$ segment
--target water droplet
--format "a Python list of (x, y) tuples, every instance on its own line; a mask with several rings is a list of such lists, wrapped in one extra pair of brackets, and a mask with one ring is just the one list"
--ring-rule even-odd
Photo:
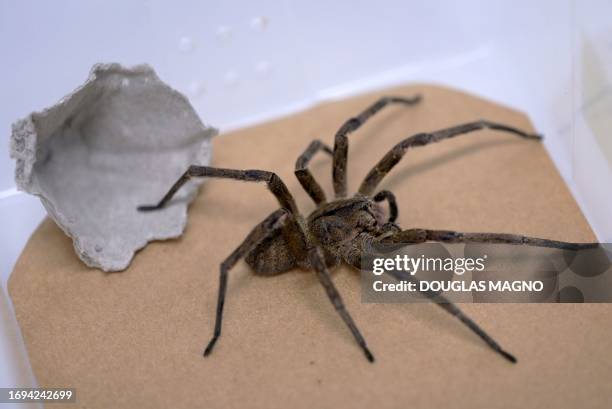
[(238, 80), (238, 74), (234, 71), (229, 71), (225, 73), (224, 78), (224, 82), (226, 86), (233, 86), (237, 84)]
[(233, 35), (233, 30), (230, 26), (222, 25), (217, 28), (216, 35), (217, 39), (221, 41), (228, 41)]
[(263, 16), (256, 16), (251, 19), (250, 24), (252, 29), (262, 32), (266, 30), (269, 23), (269, 19), (267, 17)]
[(179, 43), (179, 49), (181, 52), (188, 53), (193, 51), (194, 47), (194, 42), (192, 38), (188, 36), (185, 36), (180, 38)]
[(130, 82), (131, 81), (127, 78), (123, 78), (121, 82), (121, 86), (125, 87), (129, 86)]
[(94, 250), (99, 253), (100, 252), (104, 249), (103, 248), (101, 245), (95, 245)]
[(196, 97), (204, 94), (206, 90), (203, 83), (199, 81), (193, 81), (188, 85), (189, 92), (191, 95)]
[(260, 60), (262, 61), (257, 62), (255, 66), (255, 70), (257, 74), (262, 75), (268, 75), (271, 69), (271, 65), (270, 62), (265, 60)]

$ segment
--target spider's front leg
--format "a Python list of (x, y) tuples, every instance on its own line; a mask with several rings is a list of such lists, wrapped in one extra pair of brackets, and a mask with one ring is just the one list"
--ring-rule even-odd
[(555, 248), (565, 250), (580, 250), (598, 247), (600, 243), (580, 243), (566, 242), (505, 233), (469, 233), (445, 230), (418, 229), (412, 229), (404, 230), (382, 241), (384, 243), (407, 243), (416, 244), (428, 241), (450, 243), (482, 243), (499, 244), (522, 245), (537, 247)]
[[(431, 290), (419, 291), (430, 300), (450, 314), (458, 319), (478, 336), (493, 350), (512, 363), (516, 363), (517, 361), (516, 357), (505, 350), (490, 336), (477, 324), (458, 307), (441, 294)], [(399, 281), (406, 281), (416, 283), (418, 288), (418, 280), (408, 273), (401, 270), (392, 270), (387, 272)]]
[(321, 249), (317, 247), (311, 249), (308, 256), (309, 262), (316, 272), (319, 280), (325, 289), (329, 298), (336, 310), (350, 330), (359, 346), (360, 346), (369, 362), (374, 362), (374, 357), (368, 347), (364, 338), (360, 332), (346, 308), (340, 294), (334, 285), (329, 272), (325, 264), (323, 254)]
[[(444, 230), (418, 229), (402, 230), (379, 241), (383, 244), (404, 244), (409, 245), (423, 243), (428, 241), (450, 243), (492, 243), (555, 248), (567, 250), (579, 250), (597, 247), (599, 243), (571, 243), (512, 234), (490, 233), (467, 233)], [(486, 342), (488, 346), (511, 362), (516, 363), (516, 358), (505, 350), (490, 336), (456, 306), (443, 296), (433, 291), (427, 291), (423, 294), (459, 320)], [(414, 277), (401, 271), (389, 271), (397, 280), (415, 281)]]

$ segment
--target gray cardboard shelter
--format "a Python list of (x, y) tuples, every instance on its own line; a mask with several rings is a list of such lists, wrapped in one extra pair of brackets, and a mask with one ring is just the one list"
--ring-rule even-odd
[(51, 107), (14, 123), (11, 141), (11, 155), (16, 161), (16, 180), (18, 188), (39, 197), (49, 214), (73, 241), (76, 252), (86, 265), (108, 271), (124, 270), (129, 264), (135, 252), (151, 241), (178, 237), (183, 232), (187, 219), (186, 208), (196, 192), (198, 183), (190, 183), (170, 208), (152, 214), (137, 213), (136, 206), (158, 201), (175, 180), (192, 164), (208, 165), (211, 155), (210, 140), (218, 131), (203, 124), (186, 97), (164, 84), (150, 67), (143, 65), (128, 69), (116, 64), (99, 64), (94, 67), (85, 83)]

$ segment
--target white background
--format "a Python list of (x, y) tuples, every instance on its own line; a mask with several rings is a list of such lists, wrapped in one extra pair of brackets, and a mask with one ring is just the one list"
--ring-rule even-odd
[[(128, 66), (144, 62), (151, 64), (163, 80), (186, 94), (205, 122), (227, 130), (298, 110), (320, 101), (406, 81), (430, 81), (456, 86), (528, 112), (537, 129), (547, 136), (545, 144), (601, 241), (612, 241), (612, 218), (606, 216), (612, 200), (611, 158), (601, 151), (581, 113), (590, 100), (584, 89), (585, 68), (582, 49), (587, 41), (606, 62), (612, 54), (612, 3), (604, 0), (579, 3), (568, 0), (524, 1), (403, 1), (399, 0), (359, 1), (226, 1), (222, 2), (141, 0), (136, 1), (98, 0), (90, 1), (0, 1), (0, 129), (5, 141), (0, 146), (0, 271), (3, 288), (24, 243), (46, 213), (37, 199), (15, 191), (13, 179), (14, 164), (7, 156), (11, 122), (50, 105), (84, 81), (92, 65), (98, 62), (119, 62)], [(26, 356), (13, 317), (5, 314), (0, 342), (0, 386), (27, 386), (34, 381), (22, 368)], [(603, 95), (611, 95), (612, 71), (605, 63), (603, 80), (598, 83)]]

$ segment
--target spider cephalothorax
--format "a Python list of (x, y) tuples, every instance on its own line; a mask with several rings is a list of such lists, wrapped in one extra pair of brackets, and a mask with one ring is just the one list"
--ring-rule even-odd
[[(297, 267), (314, 270), (332, 303), (352, 333), (368, 360), (375, 361), (364, 339), (346, 308), (331, 279), (329, 269), (343, 263), (360, 269), (362, 255), (378, 244), (409, 245), (428, 241), (451, 243), (500, 243), (546, 247), (574, 250), (597, 246), (597, 243), (570, 243), (509, 234), (487, 233), (472, 233), (414, 228), (403, 230), (395, 223), (398, 211), (394, 195), (386, 189), (375, 193), (380, 182), (409, 149), (486, 128), (512, 133), (526, 139), (540, 140), (540, 135), (530, 134), (509, 126), (484, 120), (477, 121), (433, 132), (413, 135), (396, 144), (369, 172), (355, 195), (346, 199), (346, 169), (348, 149), (348, 134), (356, 130), (372, 116), (390, 103), (413, 105), (421, 100), (417, 98), (383, 97), (357, 116), (346, 121), (336, 134), (333, 150), (318, 140), (313, 141), (297, 159), (295, 173), (302, 186), (318, 206), (306, 219), (299, 214), (295, 201), (283, 182), (275, 173), (259, 170), (240, 170), (191, 165), (156, 205), (138, 207), (142, 211), (149, 211), (163, 208), (183, 184), (192, 177), (218, 177), (254, 182), (265, 182), (281, 206), (254, 228), (239, 246), (221, 263), (219, 291), (214, 334), (204, 351), (204, 356), (209, 355), (220, 335), (229, 270), (243, 257), (256, 274), (273, 275), (283, 273)], [(493, 349), (511, 362), (517, 359), (506, 351), (458, 308), (439, 293), (423, 292), (426, 296), (462, 322), (478, 335)], [(320, 150), (333, 156), (333, 181), (335, 200), (328, 202), (324, 192), (307, 168), (310, 160)], [(389, 272), (399, 280), (413, 280), (410, 275), (399, 272)], [(380, 205), (382, 201), (388, 201), (388, 212)]]

